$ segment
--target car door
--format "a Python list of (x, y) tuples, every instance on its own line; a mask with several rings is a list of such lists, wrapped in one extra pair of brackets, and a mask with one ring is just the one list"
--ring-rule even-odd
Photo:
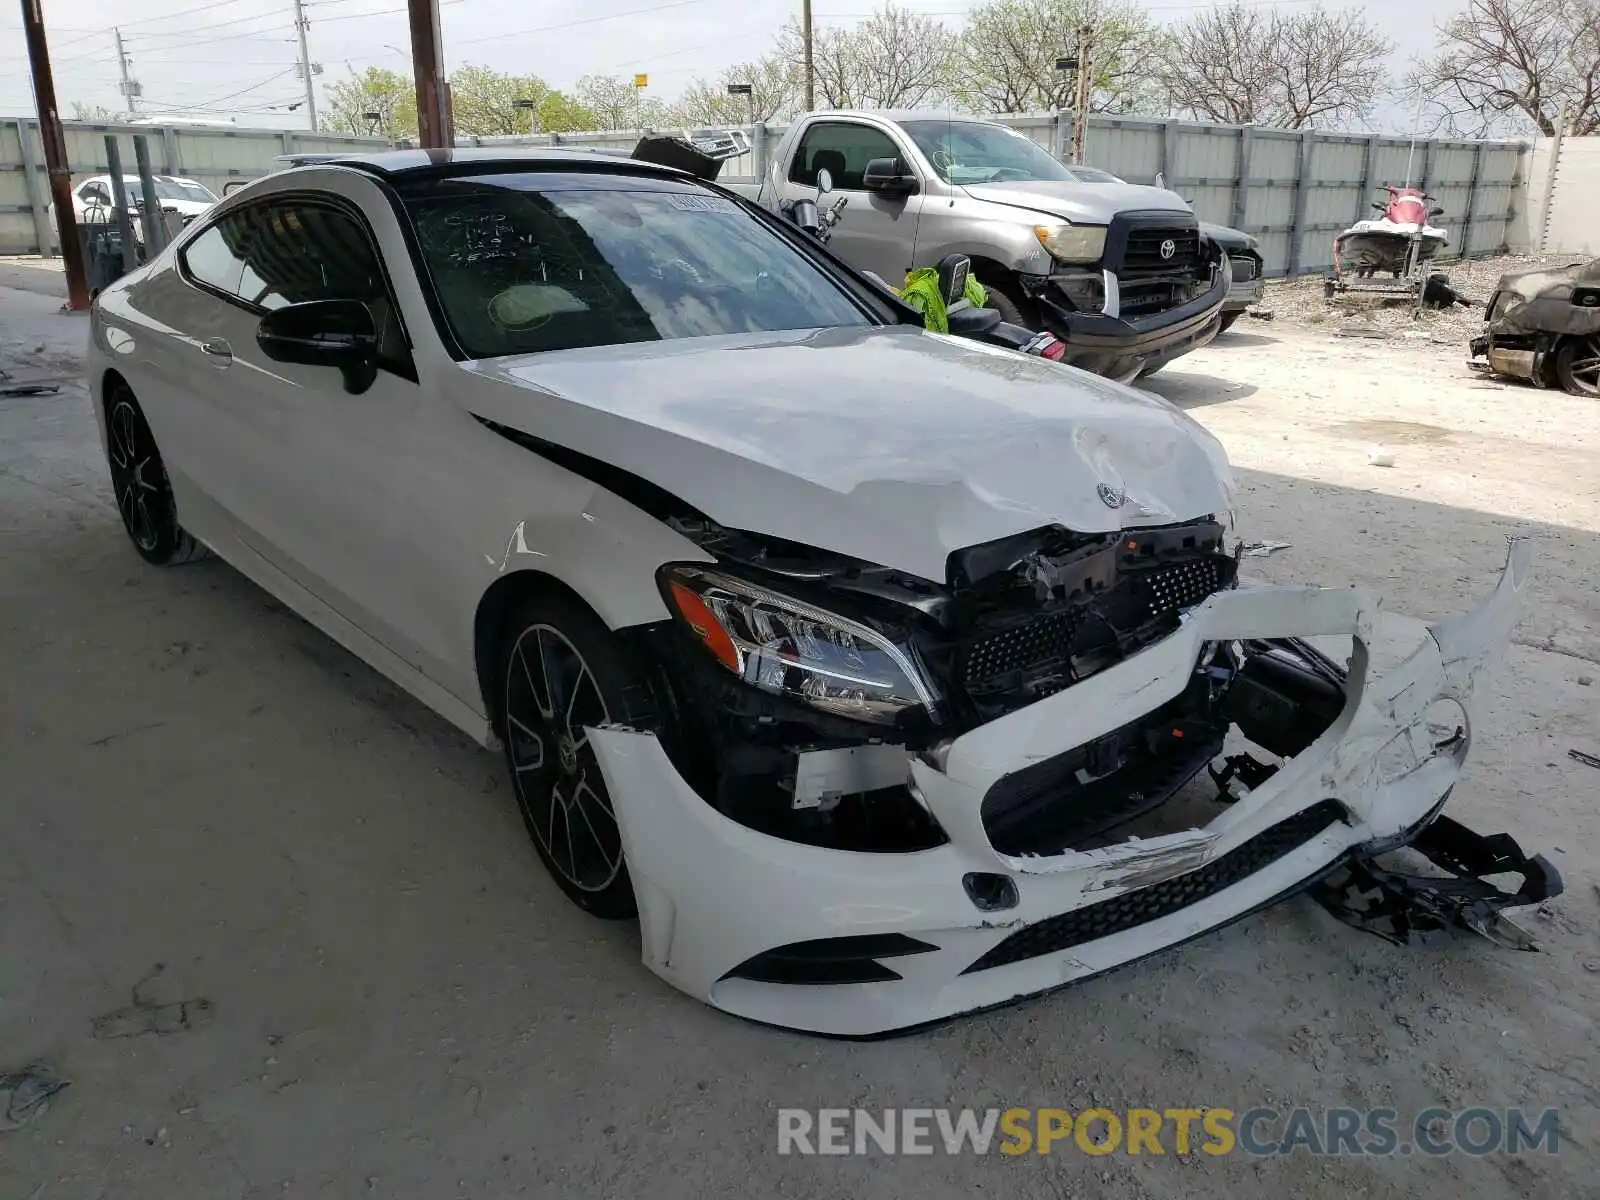
[(782, 191), (784, 199), (814, 198), (819, 167), (828, 167), (836, 195), (848, 197), (848, 203), (832, 233), (831, 249), (858, 269), (873, 272), (893, 286), (899, 286), (913, 265), (918, 221), (924, 202), (923, 195), (889, 196), (867, 191), (862, 182), (868, 162), (884, 158), (908, 159), (895, 141), (886, 131), (861, 121), (828, 118), (814, 122), (800, 135)]
[[(401, 630), (403, 603), (392, 584), (406, 538), (405, 471), (418, 452), (421, 397), (410, 345), (368, 221), (356, 205), (329, 194), (290, 194), (236, 210), (245, 225), (243, 263), (232, 302), (207, 353), (218, 365), (220, 384), (215, 398), (217, 438), (233, 441), (220, 457), (229, 462), (233, 478), (211, 484), (235, 518), (246, 547), (394, 653), (420, 667), (418, 649)], [(283, 306), (317, 300), (357, 300), (367, 306), (382, 337), (378, 371), (370, 386), (352, 394), (335, 368), (274, 361), (256, 340), (262, 316)]]

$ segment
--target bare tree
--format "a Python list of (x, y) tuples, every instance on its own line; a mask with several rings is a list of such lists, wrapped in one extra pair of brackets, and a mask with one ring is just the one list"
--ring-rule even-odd
[[(817, 29), (813, 39), (813, 69), (816, 95), (825, 106), (839, 108), (878, 108), (917, 107), (947, 97), (951, 90), (951, 73), (957, 50), (957, 37), (939, 20), (888, 5), (854, 27)], [(791, 22), (780, 35), (776, 53), (797, 75), (803, 71), (802, 34), (796, 22)]]
[(972, 9), (960, 41), (960, 60), (956, 88), (958, 96), (973, 107), (1004, 113), (1069, 108), (1075, 88), (1075, 73), (1056, 70), (1056, 59), (1075, 52), (1079, 27), (1092, 27), (1091, 60), (1093, 77), (1092, 112), (1127, 112), (1146, 108), (1156, 98), (1151, 86), (1162, 45), (1157, 28), (1144, 11), (1127, 0), (991, 0)]
[[(688, 87), (672, 109), (676, 119), (692, 126), (741, 125), (753, 119), (763, 122), (791, 115), (798, 105), (801, 92), (799, 75), (786, 59), (775, 53), (754, 62), (741, 64), (725, 70), (718, 80), (697, 80)], [(728, 84), (749, 84), (752, 90), (750, 95), (728, 95)]]
[(1565, 133), (1585, 136), (1600, 130), (1600, 0), (1468, 0), (1467, 7), (1438, 28), (1435, 53), (1415, 64), (1407, 79), (1411, 90), (1434, 116), (1435, 128), (1472, 136), (1531, 129), (1551, 137), (1566, 112)]
[(1366, 117), (1386, 88), (1393, 45), (1357, 8), (1331, 11), (1319, 7), (1293, 14), (1235, 3), (1203, 12), (1171, 29), (1158, 76), (1173, 109), (1205, 119), (1234, 124), (1259, 124), (1292, 129), (1345, 127)]
[(667, 111), (659, 101), (642, 96), (630, 78), (590, 75), (578, 79), (574, 98), (580, 106), (595, 118), (599, 130), (632, 130), (642, 126), (654, 128), (670, 123)]

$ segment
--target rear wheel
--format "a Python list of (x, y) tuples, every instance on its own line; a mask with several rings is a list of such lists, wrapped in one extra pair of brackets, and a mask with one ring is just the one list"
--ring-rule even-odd
[(608, 919), (628, 919), (638, 914), (615, 810), (586, 731), (615, 722), (640, 730), (654, 727), (645, 674), (623, 643), (580, 604), (559, 595), (538, 595), (519, 605), (507, 624), (500, 651), (500, 704), (507, 763), (523, 819), (542, 863), (568, 898), (591, 914)]
[(1600, 397), (1600, 335), (1571, 336), (1563, 340), (1556, 353), (1554, 364), (1556, 379), (1563, 390), (1569, 394), (1590, 398)]
[(205, 548), (179, 526), (171, 484), (149, 425), (131, 389), (119, 382), (110, 389), (106, 398), (107, 457), (115, 499), (126, 530), (137, 552), (148, 562), (160, 566), (178, 565), (198, 560), (205, 556)]

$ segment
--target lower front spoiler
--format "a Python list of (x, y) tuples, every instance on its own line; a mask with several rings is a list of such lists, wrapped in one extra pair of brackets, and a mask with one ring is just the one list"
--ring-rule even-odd
[[(1449, 874), (1441, 877), (1410, 874), (1376, 866), (1377, 849), (1355, 857), (1312, 887), (1310, 896), (1343, 922), (1398, 944), (1408, 944), (1413, 937), (1454, 927), (1473, 931), (1502, 946), (1523, 951), (1539, 949), (1532, 937), (1504, 916), (1504, 909), (1540, 903), (1563, 893), (1563, 882), (1557, 869), (1543, 855), (1528, 857), (1508, 834), (1480, 835), (1446, 816), (1438, 816), (1406, 845)], [(1502, 874), (1520, 874), (1523, 885), (1515, 892), (1506, 892), (1483, 877)]]

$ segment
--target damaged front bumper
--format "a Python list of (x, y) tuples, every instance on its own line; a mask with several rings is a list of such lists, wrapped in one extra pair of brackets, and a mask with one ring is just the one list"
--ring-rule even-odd
[[(1382, 611), (1378, 599), (1363, 590), (1255, 586), (1220, 592), (1189, 611), (1178, 631), (1093, 677), (954, 738), (939, 753), (906, 758), (910, 784), (950, 840), (945, 845), (909, 853), (865, 853), (812, 847), (759, 833), (716, 812), (679, 775), (654, 735), (608, 726), (590, 732), (618, 819), (640, 912), (643, 960), (672, 985), (731, 1013), (772, 1024), (835, 1035), (882, 1034), (1006, 1002), (1102, 972), (1189, 939), (1313, 883), (1338, 866), (1416, 838), (1453, 787), (1470, 741), (1483, 676), (1504, 653), (1529, 579), (1529, 545), (1516, 542), (1495, 591), (1471, 612), (1430, 626)], [(1344, 709), (1314, 742), (1201, 827), (1048, 856), (1004, 855), (990, 841), (980, 810), (991, 787), (1023, 768), (1087, 744), (1151, 712), (1184, 690), (1206, 645), (1262, 638), (1348, 638), (1351, 651)], [(1460, 715), (1460, 735), (1440, 739), (1430, 727), (1430, 713), (1441, 703)]]

